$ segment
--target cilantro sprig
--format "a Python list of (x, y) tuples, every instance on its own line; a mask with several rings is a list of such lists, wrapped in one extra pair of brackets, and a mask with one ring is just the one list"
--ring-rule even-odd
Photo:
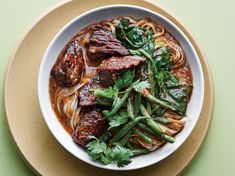
[(130, 149), (128, 149), (124, 147), (117, 143), (113, 148), (107, 146), (107, 144), (101, 140), (93, 136), (89, 138), (92, 139), (94, 139), (86, 145), (87, 151), (89, 155), (94, 161), (98, 161), (106, 165), (108, 164), (115, 163), (116, 163), (118, 167), (123, 167), (128, 164), (131, 163), (131, 159), (130, 159), (133, 155), (133, 154)]

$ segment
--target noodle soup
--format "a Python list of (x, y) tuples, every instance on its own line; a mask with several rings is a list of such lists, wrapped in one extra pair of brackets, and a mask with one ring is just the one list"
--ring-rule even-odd
[[(66, 45), (59, 55), (56, 62), (51, 70), (49, 85), (50, 98), (52, 107), (58, 119), (77, 144), (86, 148), (88, 153), (92, 159), (105, 164), (116, 162), (119, 168), (131, 163), (130, 157), (137, 155), (146, 154), (160, 148), (166, 143), (175, 143), (174, 136), (182, 130), (187, 119), (186, 115), (187, 105), (190, 100), (193, 87), (193, 80), (191, 70), (184, 52), (178, 41), (169, 32), (156, 22), (148, 18), (141, 19), (125, 16), (99, 22), (88, 26), (77, 33)], [(111, 154), (106, 159), (103, 155), (108, 151), (114, 152), (119, 149), (128, 156), (125, 161), (113, 159)], [(106, 146), (100, 159), (99, 153), (94, 153), (94, 145), (102, 145)]]

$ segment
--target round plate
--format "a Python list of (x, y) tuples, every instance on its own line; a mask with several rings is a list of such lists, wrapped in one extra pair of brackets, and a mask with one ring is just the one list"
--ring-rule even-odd
[[(11, 133), (21, 155), (35, 172), (41, 175), (74, 175), (78, 176), (87, 175), (114, 175), (147, 175), (149, 176), (158, 174), (161, 175), (176, 175), (181, 173), (194, 157), (202, 144), (205, 138), (210, 125), (213, 106), (213, 85), (209, 69), (204, 56), (198, 45), (183, 25), (165, 10), (152, 2), (131, 0), (98, 0), (81, 1), (64, 1), (48, 11), (37, 20), (26, 33), (13, 55), (7, 71), (4, 91), (5, 111)], [(142, 169), (126, 172), (118, 172), (105, 170), (93, 167), (77, 159), (67, 152), (54, 138), (47, 127), (44, 121), (39, 107), (37, 93), (37, 82), (39, 67), (43, 55), (51, 40), (60, 29), (73, 18), (88, 10), (101, 6), (112, 4), (123, 4), (125, 3), (145, 7), (155, 11), (168, 18), (178, 26), (188, 37), (196, 50), (202, 65), (205, 78), (205, 97), (202, 111), (198, 123), (190, 136), (182, 146), (174, 153), (162, 161), (152, 166)]]

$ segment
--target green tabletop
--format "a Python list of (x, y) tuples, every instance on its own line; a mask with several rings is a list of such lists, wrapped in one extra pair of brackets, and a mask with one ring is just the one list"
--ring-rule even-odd
[[(235, 90), (235, 0), (229, 0), (219, 1), (215, 0), (157, 0), (155, 1), (164, 6), (176, 15), (188, 28), (198, 41), (205, 53), (213, 74), (215, 90), (215, 103), (213, 119), (210, 131), (199, 153), (196, 158), (188, 168), (184, 175), (194, 176), (203, 175), (235, 175), (235, 115), (231, 109), (235, 109), (235, 95), (233, 91)], [(6, 1), (0, 0), (0, 43), (0, 98), (2, 93), (5, 69), (12, 51), (15, 47), (21, 35), (34, 19), (46, 9), (60, 0), (10, 0)], [(9, 134), (1, 105), (0, 110), (0, 175), (7, 176), (22, 176), (33, 175), (32, 171), (28, 168), (24, 162), (17, 153), (13, 142)]]

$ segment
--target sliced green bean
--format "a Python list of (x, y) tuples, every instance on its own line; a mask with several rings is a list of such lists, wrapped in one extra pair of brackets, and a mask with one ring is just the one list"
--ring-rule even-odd
[(112, 110), (104, 116), (106, 117), (104, 118), (107, 118), (116, 114), (121, 108), (129, 96), (131, 92), (132, 88), (133, 87), (131, 87), (127, 89), (128, 91), (121, 97), (123, 98), (119, 98), (117, 97), (118, 99), (116, 100)]
[(170, 110), (178, 112), (178, 110), (175, 106), (168, 104), (168, 103), (161, 100), (151, 95), (150, 93), (146, 95), (145, 93), (142, 94), (147, 100), (148, 101), (152, 103), (160, 106), (167, 109), (171, 109)]
[(146, 118), (147, 117), (138, 117), (136, 118), (132, 121), (130, 121), (121, 129), (117, 132), (111, 140), (111, 144), (112, 143), (118, 142), (127, 132), (128, 134), (128, 131), (132, 129), (139, 121)]
[(141, 104), (140, 107), (140, 111), (143, 116), (148, 117), (147, 119), (146, 117), (146, 122), (148, 125), (149, 126), (150, 126), (153, 131), (158, 134), (162, 134), (163, 132), (161, 128), (160, 128), (150, 116), (146, 109), (145, 108), (143, 104)]
[(174, 143), (175, 142), (175, 138), (164, 133), (160, 135), (160, 138), (171, 143)]
[(103, 110), (102, 112), (105, 117), (111, 112), (107, 110)]
[(150, 102), (147, 102), (147, 110), (150, 114), (151, 112), (151, 106)]
[(108, 101), (98, 98), (96, 100), (98, 104), (104, 106), (108, 106), (108, 107), (112, 106), (112, 103)]
[(151, 64), (152, 63), (148, 62), (148, 78), (150, 85), (150, 91), (151, 95), (155, 96), (155, 84), (152, 70), (151, 69)]
[(134, 130), (133, 128), (133, 133), (138, 135), (139, 137), (140, 138), (144, 141), (150, 144), (151, 142), (152, 144), (152, 139), (140, 130), (136, 128)]
[(153, 72), (153, 74), (156, 80), (158, 79), (157, 74), (158, 76), (158, 70), (153, 60), (152, 56), (145, 51), (146, 50), (140, 49), (139, 51), (150, 61), (152, 70)]
[(136, 127), (137, 127), (149, 134), (154, 136), (157, 134), (150, 128), (148, 128), (150, 127), (141, 122), (140, 122), (138, 123), (137, 123)]
[(135, 126), (141, 129), (147, 133), (153, 136), (156, 136), (169, 142), (172, 143), (175, 141), (174, 137), (163, 134), (159, 135), (155, 135), (157, 134), (150, 128), (146, 125), (140, 122)]
[(134, 107), (134, 116), (136, 117), (138, 115), (139, 111), (139, 107), (141, 103), (141, 93), (137, 92), (135, 96)]
[(133, 149), (131, 150), (134, 156), (138, 155), (150, 153), (149, 152), (147, 149), (143, 148), (135, 148), (137, 149)]
[(141, 52), (149, 61), (152, 69), (153, 75), (155, 79), (156, 83), (156, 88), (154, 88), (155, 94), (154, 96), (158, 96), (158, 89), (157, 89), (159, 86), (157, 81), (158, 79), (158, 70), (151, 55), (146, 52), (145, 50), (141, 49), (138, 51)]
[(127, 108), (128, 116), (131, 120), (134, 120), (135, 117), (134, 112), (133, 105), (130, 97), (128, 100)]
[(152, 56), (145, 51), (146, 50), (140, 49), (139, 51), (150, 61), (153, 71), (154, 76), (157, 76), (158, 71), (156, 65), (154, 63)]
[(132, 130), (129, 130), (129, 131), (119, 142), (121, 146), (125, 146), (128, 141), (130, 136), (132, 132)]
[(173, 137), (168, 135), (164, 133), (157, 123), (153, 120), (143, 105), (142, 103), (140, 106), (140, 111), (143, 116), (147, 117), (146, 120), (147, 125), (160, 137), (165, 140), (171, 143), (172, 143), (176, 140)]
[(132, 149), (133, 149), (133, 146), (129, 143), (131, 142), (127, 141), (126, 146), (127, 148)]
[(155, 106), (152, 110), (150, 114), (151, 115), (158, 111), (160, 107), (159, 105), (155, 105)]
[(99, 140), (104, 141), (102, 142), (106, 142), (109, 141), (112, 135), (111, 135), (110, 131), (107, 131), (99, 137)]
[(129, 88), (126, 89), (126, 91), (122, 97), (122, 98), (117, 97), (114, 101), (113, 109), (108, 113), (106, 113), (105, 118), (109, 118), (109, 117), (114, 115), (119, 111), (126, 101), (130, 94), (134, 85), (140, 81), (138, 80), (133, 83), (132, 84)]
[(102, 98), (113, 99), (113, 91), (112, 87), (110, 87), (106, 89), (95, 89), (94, 91), (94, 95), (95, 95)]

